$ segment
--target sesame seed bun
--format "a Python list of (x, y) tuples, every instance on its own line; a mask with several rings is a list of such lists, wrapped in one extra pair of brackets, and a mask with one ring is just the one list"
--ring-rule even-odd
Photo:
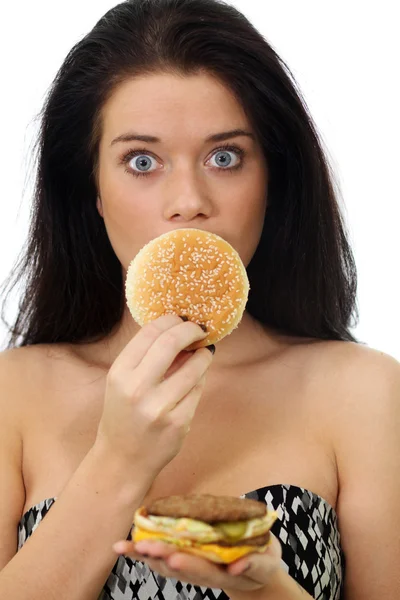
[(205, 325), (209, 334), (206, 338), (189, 346), (188, 351), (218, 342), (233, 331), (241, 321), (248, 298), (249, 284), (246, 270), (237, 251), (225, 240), (217, 235), (203, 230), (186, 228), (171, 231), (152, 240), (141, 249), (129, 266), (126, 277), (125, 288), (127, 305), (135, 321), (141, 326), (163, 315), (172, 314), (183, 316), (196, 323)]

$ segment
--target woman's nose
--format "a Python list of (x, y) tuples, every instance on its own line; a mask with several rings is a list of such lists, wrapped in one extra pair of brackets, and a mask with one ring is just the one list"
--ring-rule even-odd
[(191, 170), (187, 169), (184, 173), (182, 168), (179, 173), (171, 175), (164, 191), (164, 215), (167, 220), (174, 219), (176, 220), (189, 221), (198, 216), (207, 217), (211, 216), (212, 206), (212, 202), (209, 195), (210, 191), (204, 182), (200, 181), (200, 176), (198, 176)]

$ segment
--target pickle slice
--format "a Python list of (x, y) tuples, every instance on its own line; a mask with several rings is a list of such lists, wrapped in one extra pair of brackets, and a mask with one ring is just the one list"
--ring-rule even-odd
[(238, 541), (243, 537), (246, 532), (247, 528), (247, 522), (221, 522), (214, 525), (215, 529), (221, 530), (223, 534), (232, 541)]

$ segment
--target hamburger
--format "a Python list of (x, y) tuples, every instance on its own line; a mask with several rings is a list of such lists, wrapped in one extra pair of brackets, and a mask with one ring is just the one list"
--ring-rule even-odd
[(228, 496), (218, 496), (206, 494), (191, 494), (170, 496), (157, 499), (146, 506), (141, 506), (135, 511), (132, 532), (132, 541), (137, 542), (144, 540), (160, 541), (176, 546), (179, 551), (197, 555), (216, 563), (228, 564), (248, 554), (257, 552), (263, 553), (270, 543), (270, 530), (277, 517), (276, 511), (269, 511), (264, 503), (250, 499)]

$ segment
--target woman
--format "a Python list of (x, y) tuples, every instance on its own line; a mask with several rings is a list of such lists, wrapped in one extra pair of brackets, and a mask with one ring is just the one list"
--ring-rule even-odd
[[(349, 331), (355, 310), (356, 278), (354, 261), (338, 206), (332, 176), (312, 120), (286, 66), (252, 25), (234, 8), (214, 0), (130, 0), (115, 7), (69, 53), (55, 79), (43, 109), (34, 210), (28, 246), (13, 283), (27, 274), (26, 289), (7, 349), (1, 356), (1, 497), (0, 596), (16, 600), (57, 597), (72, 600), (136, 598), (223, 598), (263, 600), (313, 598), (357, 600), (393, 599), (400, 591), (397, 568), (400, 559), (398, 502), (400, 489), (399, 414), (400, 368), (394, 358), (359, 344)], [(183, 350), (206, 334), (196, 325), (169, 314), (140, 329), (131, 318), (124, 299), (124, 280), (129, 263), (141, 247), (159, 234), (181, 227), (196, 227), (222, 235), (237, 249), (248, 271), (251, 289), (246, 311), (238, 329), (219, 343), (214, 356), (206, 347), (190, 355)], [(134, 546), (129, 535), (135, 508), (157, 497), (196, 492), (257, 498), (279, 511), (272, 544), (266, 554), (249, 556), (225, 568), (154, 543)]]

